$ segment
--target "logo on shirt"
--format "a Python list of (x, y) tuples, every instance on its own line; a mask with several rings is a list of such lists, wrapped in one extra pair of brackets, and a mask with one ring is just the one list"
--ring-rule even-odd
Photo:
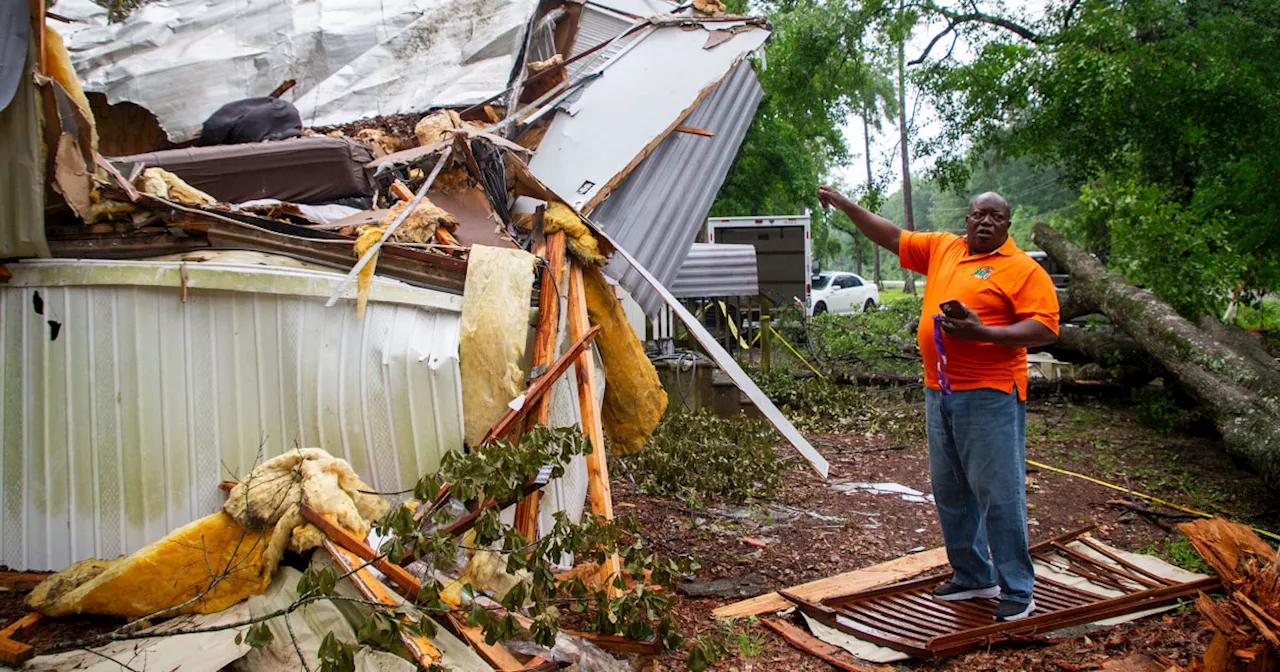
[(993, 266), (987, 265), (974, 270), (972, 275), (977, 278), (983, 280), (987, 279), (995, 270)]

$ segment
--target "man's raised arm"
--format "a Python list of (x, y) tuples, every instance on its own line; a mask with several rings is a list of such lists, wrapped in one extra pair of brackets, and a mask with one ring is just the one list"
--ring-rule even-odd
[(820, 186), (817, 193), (821, 205), (834, 207), (846, 215), (860, 231), (872, 241), (896, 255), (899, 251), (899, 243), (902, 229), (890, 221), (862, 207), (849, 199), (833, 188), (826, 186)]

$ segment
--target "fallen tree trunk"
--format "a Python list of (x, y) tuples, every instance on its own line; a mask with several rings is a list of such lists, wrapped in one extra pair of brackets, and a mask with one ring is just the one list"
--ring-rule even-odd
[(1054, 356), (1065, 361), (1074, 361), (1080, 357), (1087, 358), (1105, 370), (1108, 378), (1126, 386), (1137, 387), (1165, 374), (1164, 370), (1156, 363), (1136, 341), (1122, 333), (1089, 330), (1065, 325), (1060, 329), (1059, 340), (1048, 349)]
[(1273, 376), (1252, 357), (1246, 357), (1188, 321), (1149, 291), (1131, 285), (1047, 225), (1042, 223), (1034, 226), (1033, 241), (1071, 274), (1070, 294), (1104, 313), (1174, 377), (1216, 422), (1228, 451), (1255, 470), (1273, 492), (1280, 493), (1280, 386), (1274, 382)]

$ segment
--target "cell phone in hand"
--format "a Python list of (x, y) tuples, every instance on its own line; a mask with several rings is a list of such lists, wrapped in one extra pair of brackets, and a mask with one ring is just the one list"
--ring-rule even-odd
[(945, 316), (954, 319), (964, 319), (968, 316), (969, 312), (957, 299), (952, 299), (947, 301), (942, 302), (939, 306)]

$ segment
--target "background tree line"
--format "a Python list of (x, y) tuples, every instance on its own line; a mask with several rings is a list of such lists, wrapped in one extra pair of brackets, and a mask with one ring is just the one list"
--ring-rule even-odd
[[(913, 31), (930, 38), (926, 49), (904, 65), (904, 85), (911, 100), (920, 95), (938, 114), (940, 133), (922, 139), (907, 121), (908, 158), (930, 167), (913, 172), (912, 212), (917, 230), (958, 230), (968, 196), (991, 188), (1006, 194), (1014, 206), (1014, 237), (1025, 249), (1033, 221), (1049, 220), (1131, 282), (1148, 287), (1184, 314), (1219, 313), (1234, 299), (1254, 303), (1280, 286), (1280, 169), (1280, 61), (1273, 56), (1280, 37), (1280, 0), (1050, 0), (1043, 13), (1027, 17), (996, 3), (915, 1), (898, 3), (807, 0), (750, 3), (740, 0), (729, 9), (767, 15), (776, 29), (765, 59), (757, 65), (766, 97), (715, 206), (713, 215), (815, 212), (814, 248), (823, 259), (852, 269), (858, 246), (840, 219), (818, 209), (813, 190), (869, 148), (847, 148), (841, 129), (848, 117), (862, 117), (872, 132), (895, 133), (905, 120), (898, 104), (898, 47)], [(839, 185), (895, 221), (905, 221), (901, 192), (901, 176), (880, 167), (867, 185)], [(870, 261), (870, 245), (862, 241), (862, 261)]]

